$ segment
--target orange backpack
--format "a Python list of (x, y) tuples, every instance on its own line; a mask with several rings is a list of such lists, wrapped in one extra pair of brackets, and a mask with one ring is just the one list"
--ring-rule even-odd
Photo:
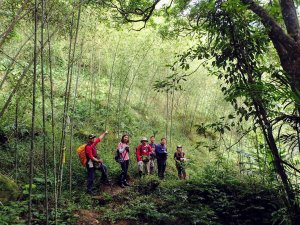
[(85, 149), (87, 144), (82, 144), (84, 145), (79, 146), (76, 151), (77, 151), (77, 154), (81, 163), (84, 167), (86, 167), (87, 159)]

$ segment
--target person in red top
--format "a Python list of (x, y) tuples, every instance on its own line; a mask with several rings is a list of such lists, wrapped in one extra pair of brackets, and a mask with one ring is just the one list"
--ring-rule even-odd
[(87, 160), (87, 166), (86, 164), (87, 170), (87, 193), (90, 194), (95, 194), (92, 189), (93, 189), (93, 185), (95, 176), (95, 172), (96, 170), (100, 170), (102, 174), (101, 179), (102, 182), (108, 182), (107, 171), (107, 169), (103, 162), (104, 161), (98, 158), (96, 146), (104, 137), (108, 132), (108, 131), (103, 132), (98, 138), (97, 136), (93, 134), (89, 135), (88, 139), (89, 139), (85, 149)]
[(150, 145), (148, 145), (148, 141), (146, 137), (143, 137), (141, 140), (141, 144), (137, 147), (136, 152), (137, 159), (138, 163), (138, 168), (140, 177), (142, 176), (143, 172), (143, 171), (148, 175), (150, 171), (150, 154), (152, 153), (152, 149)]

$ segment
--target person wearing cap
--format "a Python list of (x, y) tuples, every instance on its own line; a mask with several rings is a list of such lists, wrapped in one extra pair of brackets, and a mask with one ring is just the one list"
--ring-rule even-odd
[(184, 179), (185, 181), (186, 177), (185, 164), (186, 159), (185, 156), (185, 152), (183, 152), (182, 147), (183, 146), (179, 145), (178, 144), (176, 152), (174, 154), (174, 159), (176, 164), (177, 172), (178, 170), (178, 175), (179, 179)]
[(86, 155), (87, 159), (87, 193), (90, 194), (95, 194), (93, 191), (93, 185), (95, 176), (95, 172), (96, 170), (100, 170), (102, 174), (101, 179), (101, 181), (105, 183), (108, 182), (107, 171), (107, 169), (103, 162), (104, 161), (98, 158), (97, 152), (96, 145), (101, 142), (108, 132), (107, 130), (98, 137), (97, 138), (95, 134), (90, 134), (88, 138), (88, 142), (85, 148)]
[(121, 141), (118, 145), (117, 147), (118, 161), (120, 164), (122, 172), (121, 171), (120, 178), (120, 186), (123, 188), (125, 188), (125, 186), (130, 186), (128, 182), (127, 182), (129, 163), (129, 136), (126, 134), (124, 134), (121, 139)]
[(149, 175), (150, 169), (150, 154), (152, 153), (152, 149), (150, 145), (148, 145), (148, 141), (146, 137), (143, 137), (141, 140), (141, 144), (137, 147), (136, 152), (137, 159), (138, 163), (138, 169), (140, 177), (144, 174), (143, 173), (144, 171), (146, 175)]
[(151, 136), (150, 138), (150, 142), (149, 145), (150, 145), (152, 149), (152, 153), (150, 155), (150, 174), (154, 174), (155, 166), (155, 158), (156, 160), (155, 151), (155, 146), (156, 148), (155, 140), (155, 136)]
[(161, 141), (161, 143), (156, 145), (155, 152), (155, 153), (157, 160), (158, 175), (160, 179), (164, 179), (165, 177), (166, 164), (168, 152), (167, 153), (166, 138), (162, 138)]

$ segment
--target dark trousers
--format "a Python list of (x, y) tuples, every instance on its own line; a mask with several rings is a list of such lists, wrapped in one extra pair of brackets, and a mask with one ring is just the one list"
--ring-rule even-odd
[(95, 171), (98, 170), (102, 173), (101, 178), (102, 181), (106, 181), (108, 179), (107, 174), (107, 169), (105, 165), (103, 164), (102, 164), (98, 167), (100, 168), (94, 168), (96, 167), (89, 168), (87, 165), (87, 191), (90, 192), (92, 191), (95, 175)]
[(183, 165), (179, 163), (177, 163), (176, 166), (178, 173), (178, 177), (181, 179), (186, 179), (186, 173), (184, 165)]
[(121, 163), (120, 163), (122, 171), (120, 175), (120, 182), (121, 184), (125, 183), (128, 175), (129, 161), (130, 160), (126, 160), (124, 161)]
[(158, 173), (159, 178), (163, 179), (164, 177), (165, 172), (166, 168), (166, 159), (157, 159), (157, 163)]

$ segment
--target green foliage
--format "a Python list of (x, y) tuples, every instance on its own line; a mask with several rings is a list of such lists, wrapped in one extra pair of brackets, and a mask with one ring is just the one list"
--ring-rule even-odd
[[(23, 190), (23, 196), (21, 200), (17, 201), (13, 201), (1, 203), (0, 210), (0, 223), (5, 225), (12, 224), (27, 224), (28, 206), (28, 191), (29, 185), (24, 185)], [(85, 207), (91, 207), (91, 199), (87, 196), (80, 196), (79, 202), (66, 201), (62, 201), (60, 207), (57, 212), (57, 220), (58, 224), (74, 224), (75, 220), (73, 216), (73, 212), (80, 206), (85, 205)], [(33, 193), (32, 197), (33, 205), (33, 212), (32, 210), (33, 217), (33, 224), (42, 224), (45, 220), (45, 212), (43, 208), (44, 199), (43, 186), (39, 186), (33, 185)], [(50, 224), (55, 224), (54, 219), (55, 210), (51, 208), (49, 213), (50, 215)], [(50, 205), (55, 203), (52, 201), (50, 201)], [(77, 192), (75, 196), (78, 196)]]
[(9, 203), (10, 204), (0, 206), (0, 223), (4, 225), (15, 224), (21, 225), (26, 224), (26, 219), (23, 218), (22, 215), (26, 215), (26, 214), (28, 207), (28, 203), (25, 201), (19, 202), (15, 202), (13, 201)]
[(19, 187), (18, 186), (14, 181), (14, 180), (8, 177), (1, 174), (0, 175), (0, 202), (15, 201), (20, 195)]
[[(278, 220), (282, 210), (282, 203), (279, 199), (277, 193), (278, 190), (262, 183), (254, 178), (250, 179), (246, 176), (239, 175), (237, 172), (227, 167), (216, 169), (211, 166), (207, 166), (201, 171), (198, 178), (185, 182), (170, 180), (159, 182), (155, 189), (151, 188), (156, 181), (150, 178), (142, 181), (132, 190), (123, 195), (129, 196), (121, 206), (115, 205), (113, 209), (108, 208), (104, 213), (104, 219), (113, 222), (124, 219), (135, 220), (144, 223), (172, 224), (176, 223), (185, 224), (273, 224), (278, 224), (286, 219)], [(120, 200), (120, 196), (115, 202)], [(150, 192), (142, 190), (151, 190)]]

